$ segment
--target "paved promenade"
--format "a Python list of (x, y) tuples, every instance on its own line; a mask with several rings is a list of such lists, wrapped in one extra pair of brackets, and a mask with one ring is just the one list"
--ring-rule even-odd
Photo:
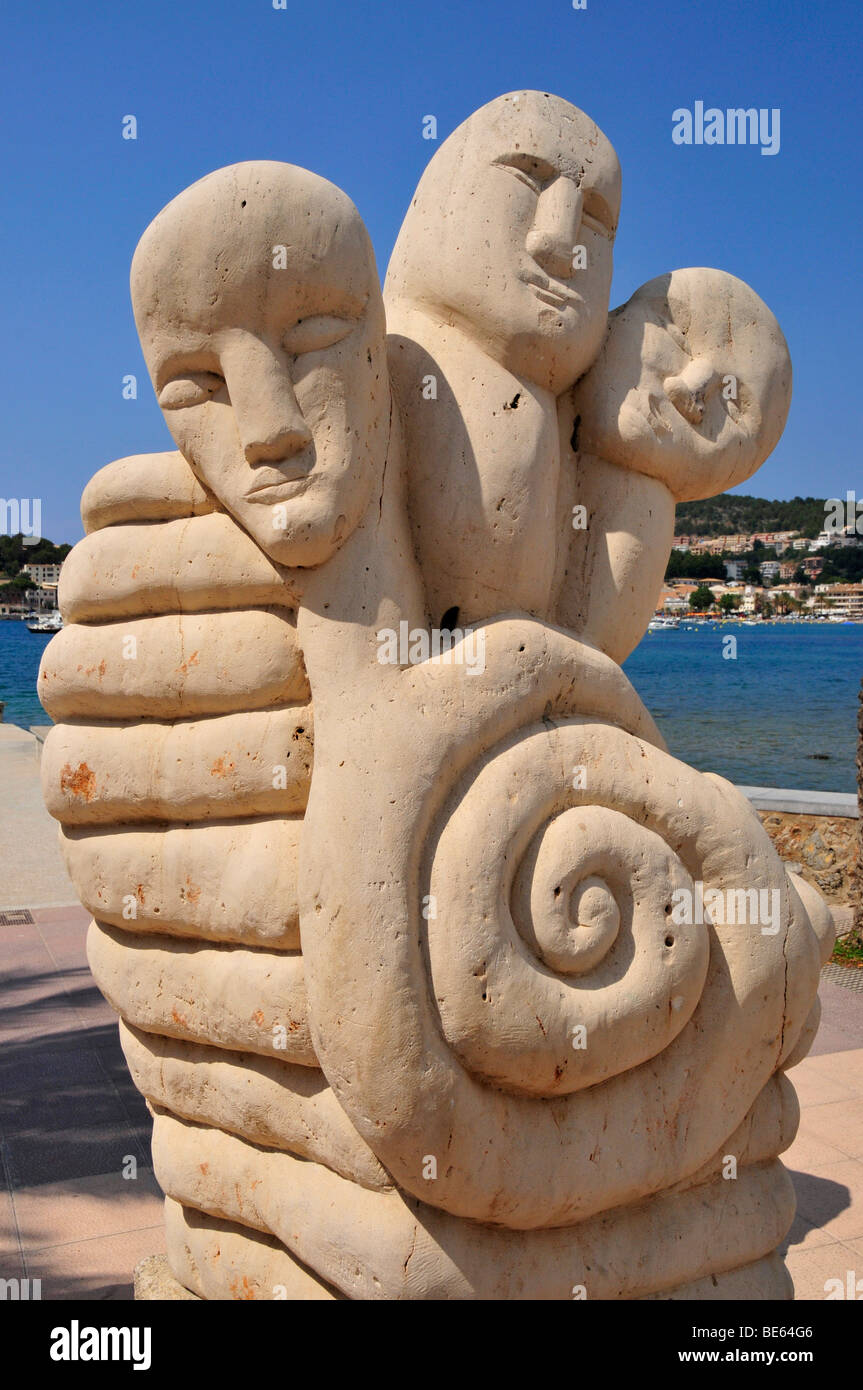
[(75, 901), (76, 897), (64, 866), (58, 843), (57, 824), (49, 815), (43, 803), (39, 775), (40, 741), (31, 733), (14, 725), (0, 722), (0, 910), (24, 904), (31, 908), (67, 904)]
[[(3, 967), (0, 1006), (0, 1277), (40, 1279), (43, 1299), (129, 1299), (133, 1266), (146, 1255), (162, 1252), (161, 1195), (153, 1177), (149, 1149), (150, 1117), (127, 1072), (119, 1045), (115, 1016), (93, 984), (85, 959), (86, 912), (77, 904), (56, 846), (56, 827), (42, 807), (38, 784), (38, 743), (30, 734), (0, 724), (0, 905), (0, 958)], [(823, 1023), (811, 1055), (791, 1073), (802, 1107), (801, 1133), (785, 1157), (798, 1193), (798, 1214), (788, 1242), (788, 1261), (800, 1299), (824, 1299), (826, 1280), (863, 1276), (863, 992), (822, 979)]]
[(4, 981), (0, 998), (0, 1136), (4, 1185), (0, 1193), (0, 1275), (42, 1279), (42, 1298), (131, 1298), (131, 1272), (140, 1258), (163, 1250), (161, 1195), (153, 1177), (149, 1145), (150, 1115), (129, 1077), (119, 1044), (116, 1016), (96, 988), (86, 963), (84, 943), (89, 917), (80, 906), (32, 911), (33, 924), (0, 926)]

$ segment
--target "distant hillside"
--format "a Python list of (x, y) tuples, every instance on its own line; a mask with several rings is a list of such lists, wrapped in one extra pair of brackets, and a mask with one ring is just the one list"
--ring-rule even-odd
[(0, 535), (0, 572), (13, 576), (20, 572), (26, 563), (62, 563), (72, 547), (68, 544), (55, 544), (46, 539), (41, 539), (35, 544), (26, 544), (25, 539), (20, 532), (13, 536)]
[(747, 534), (755, 532), (793, 530), (813, 539), (824, 527), (826, 508), (825, 499), (796, 497), (787, 501), (769, 500), (746, 495), (722, 494), (709, 500), (687, 502), (676, 505), (675, 534), (714, 536), (712, 535)]

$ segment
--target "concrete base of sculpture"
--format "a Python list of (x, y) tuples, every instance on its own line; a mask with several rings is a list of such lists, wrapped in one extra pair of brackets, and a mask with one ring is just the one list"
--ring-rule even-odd
[(160, 1254), (146, 1257), (135, 1267), (133, 1277), (134, 1301), (201, 1301), (199, 1297), (179, 1283), (172, 1273), (166, 1255)]

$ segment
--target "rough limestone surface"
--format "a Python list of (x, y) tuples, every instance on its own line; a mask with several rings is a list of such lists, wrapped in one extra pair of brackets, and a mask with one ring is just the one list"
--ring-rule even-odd
[(832, 909), (845, 908), (850, 910), (856, 899), (855, 884), (859, 847), (859, 820), (848, 817), (820, 816), (797, 813), (762, 811), (758, 815), (782, 859), (820, 892)]
[(82, 498), (85, 537), (65, 563), (59, 596), (66, 626), (44, 653), (39, 696), (56, 723), (44, 746), (43, 785), (71, 875), (92, 917), (87, 950), (95, 979), (118, 1013), (126, 1061), (154, 1116), (153, 1163), (166, 1196), (168, 1267), (139, 1279), (139, 1297), (241, 1299), (768, 1299), (793, 1296), (779, 1248), (794, 1216), (794, 1191), (779, 1157), (795, 1136), (799, 1108), (786, 1072), (807, 1053), (818, 1026), (817, 978), (834, 940), (831, 915), (812, 884), (785, 869), (756, 813), (732, 785), (676, 760), (619, 665), (645, 630), (667, 562), (675, 499), (707, 496), (751, 476), (779, 439), (791, 397), (788, 351), (772, 313), (744, 283), (717, 269), (672, 270), (607, 312), (621, 178), (613, 147), (587, 116), (557, 96), (523, 91), (498, 98), (469, 118), (434, 154), (405, 218), (382, 293), (370, 241), (354, 205), (326, 179), (292, 165), (259, 161), (216, 171), (178, 195), (145, 231), (132, 263), (132, 297), (141, 344), (176, 451), (127, 457), (98, 471)]

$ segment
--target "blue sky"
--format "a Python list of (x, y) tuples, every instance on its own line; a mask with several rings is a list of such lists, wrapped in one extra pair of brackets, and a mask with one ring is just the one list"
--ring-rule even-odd
[[(269, 0), (7, 1), (3, 21), (0, 96), (4, 205), (0, 239), (4, 331), (0, 340), (3, 433), (0, 496), (43, 498), (42, 534), (58, 541), (80, 538), (79, 496), (88, 477), (111, 458), (172, 446), (146, 376), (130, 309), (127, 272), (134, 247), (147, 222), (181, 189), (215, 167), (246, 159), (271, 157), (305, 165), (334, 181), (353, 197), (371, 232), (382, 274), (415, 183), (437, 146), (421, 137), (423, 116), (435, 115), (441, 140), (476, 107), (502, 92), (529, 87), (557, 93), (585, 109), (613, 141), (623, 166), (623, 200), (612, 301), (617, 304), (647, 279), (677, 266), (706, 264), (728, 269), (749, 282), (775, 311), (789, 341), (796, 373), (789, 427), (773, 456), (742, 490), (766, 496), (863, 494), (860, 459), (861, 253), (863, 98), (859, 69), (863, 15), (859, 0), (671, 0), (591, 0), (578, 12), (569, 0), (370, 0), (289, 0), (282, 11)], [(672, 111), (701, 101), (719, 107), (780, 108), (782, 148), (771, 158), (755, 147), (680, 147), (671, 142)], [(122, 400), (122, 377), (138, 375), (139, 399)], [(121, 139), (122, 117), (137, 117), (138, 140)]]

